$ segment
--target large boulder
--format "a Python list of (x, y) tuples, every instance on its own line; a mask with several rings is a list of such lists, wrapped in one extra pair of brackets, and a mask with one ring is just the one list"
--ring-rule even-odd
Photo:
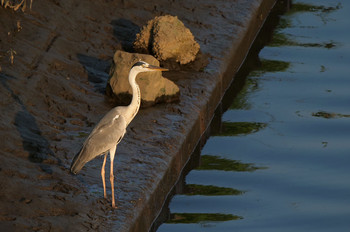
[[(109, 96), (114, 98), (117, 102), (117, 104), (124, 105), (131, 103), (132, 90), (128, 80), (129, 71), (133, 64), (141, 60), (153, 65), (159, 66), (159, 61), (150, 55), (124, 52), (122, 51), (117, 51), (114, 56), (113, 61), (114, 61), (110, 71), (110, 78), (107, 84), (106, 93)], [(175, 83), (163, 77), (161, 72), (144, 72), (146, 73), (141, 73), (137, 76), (136, 81), (139, 84), (141, 93), (141, 107), (146, 107), (163, 102), (173, 102), (179, 100), (179, 88)]]
[(158, 60), (163, 61), (170, 59), (174, 60), (182, 65), (194, 61), (199, 50), (200, 46), (195, 40), (190, 30), (184, 26), (184, 24), (175, 16), (167, 15), (156, 17), (148, 22), (137, 35), (134, 44), (134, 50), (137, 52), (151, 54), (155, 56)]

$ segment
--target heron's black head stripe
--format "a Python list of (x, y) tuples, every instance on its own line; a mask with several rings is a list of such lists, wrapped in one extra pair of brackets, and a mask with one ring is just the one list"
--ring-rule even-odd
[(132, 68), (136, 66), (141, 66), (147, 64), (145, 62), (141, 61), (137, 62), (132, 66)]

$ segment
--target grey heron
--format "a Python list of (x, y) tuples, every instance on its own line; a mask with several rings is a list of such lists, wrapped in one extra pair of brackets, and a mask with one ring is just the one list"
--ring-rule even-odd
[(139, 61), (132, 66), (129, 73), (129, 82), (132, 88), (132, 98), (131, 103), (127, 106), (119, 106), (112, 109), (99, 121), (83, 144), (82, 148), (75, 156), (72, 161), (71, 167), (70, 169), (73, 174), (77, 174), (82, 169), (85, 164), (98, 156), (105, 154), (102, 166), (101, 173), (104, 191), (104, 198), (107, 198), (106, 192), (105, 175), (105, 167), (107, 154), (110, 153), (110, 179), (112, 194), (112, 207), (115, 208), (114, 186), (113, 163), (117, 145), (122, 139), (126, 132), (126, 128), (136, 115), (139, 109), (141, 102), (141, 96), (140, 89), (136, 81), (136, 77), (140, 72), (161, 71), (167, 71), (167, 69), (151, 65), (143, 61)]

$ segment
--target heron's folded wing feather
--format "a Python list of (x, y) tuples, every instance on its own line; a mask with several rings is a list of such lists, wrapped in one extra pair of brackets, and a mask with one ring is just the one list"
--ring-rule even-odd
[(83, 154), (91, 159), (92, 159), (101, 154), (107, 151), (118, 143), (124, 135), (126, 131), (126, 121), (124, 117), (120, 115), (116, 115), (116, 116), (107, 122), (102, 124), (103, 121), (96, 126), (90, 135), (85, 142), (83, 146), (83, 152), (87, 154)]

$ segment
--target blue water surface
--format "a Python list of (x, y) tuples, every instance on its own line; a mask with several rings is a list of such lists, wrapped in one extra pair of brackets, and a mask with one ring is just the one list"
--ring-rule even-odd
[(273, 41), (260, 52), (261, 68), (250, 73), (243, 88), (227, 111), (222, 116), (221, 132), (214, 135), (209, 138), (201, 153), (201, 165), (186, 175), (186, 191), (173, 197), (169, 206), (171, 218), (159, 227), (158, 232), (220, 231), (350, 231), (350, 1), (307, 1), (293, 1), (292, 9), (281, 17), (280, 25), (275, 29)]

